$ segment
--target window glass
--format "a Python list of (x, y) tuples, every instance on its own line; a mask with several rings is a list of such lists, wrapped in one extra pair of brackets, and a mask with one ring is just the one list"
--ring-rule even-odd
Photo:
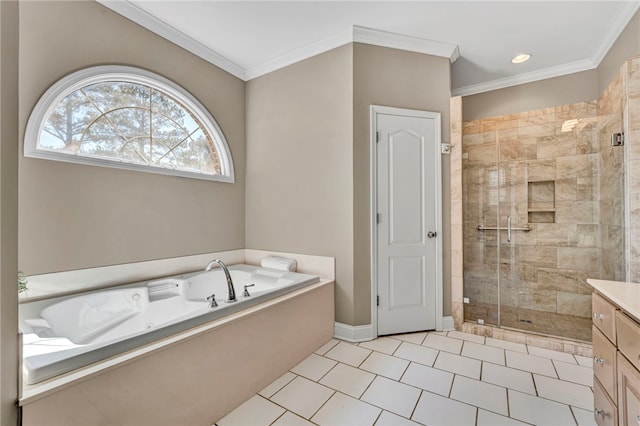
[(107, 66), (86, 69), (64, 78), (49, 89), (36, 106), (29, 121), (25, 138), (25, 156), (147, 171), (228, 182), (233, 182), (233, 167), (227, 143), (215, 120), (194, 97), (174, 83), (150, 72), (130, 67)]

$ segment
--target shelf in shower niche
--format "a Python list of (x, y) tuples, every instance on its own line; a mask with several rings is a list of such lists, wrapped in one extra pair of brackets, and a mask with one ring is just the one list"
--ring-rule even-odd
[(555, 211), (543, 210), (545, 211), (535, 211), (529, 210), (528, 215), (528, 223), (555, 223)]
[(530, 213), (547, 212), (554, 212), (557, 210), (554, 208), (528, 208), (528, 212)]

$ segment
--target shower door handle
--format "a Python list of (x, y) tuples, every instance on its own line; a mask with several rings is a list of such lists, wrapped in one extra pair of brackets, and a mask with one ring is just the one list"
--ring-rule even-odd
[(509, 244), (511, 241), (511, 216), (508, 216), (507, 219), (507, 238), (506, 240)]

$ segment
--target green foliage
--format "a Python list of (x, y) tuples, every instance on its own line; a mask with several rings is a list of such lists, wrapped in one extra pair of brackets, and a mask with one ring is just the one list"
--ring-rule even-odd
[(18, 293), (21, 293), (29, 289), (27, 287), (28, 281), (25, 275), (22, 271), (18, 271)]

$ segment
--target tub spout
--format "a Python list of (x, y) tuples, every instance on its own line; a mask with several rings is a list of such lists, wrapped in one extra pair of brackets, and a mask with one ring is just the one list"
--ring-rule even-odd
[(237, 301), (236, 295), (231, 276), (227, 267), (222, 261), (217, 259), (214, 259), (206, 266), (205, 271), (210, 271), (214, 266), (216, 264), (222, 269), (225, 275), (227, 283), (228, 289), (228, 299), (225, 301), (228, 303)]

